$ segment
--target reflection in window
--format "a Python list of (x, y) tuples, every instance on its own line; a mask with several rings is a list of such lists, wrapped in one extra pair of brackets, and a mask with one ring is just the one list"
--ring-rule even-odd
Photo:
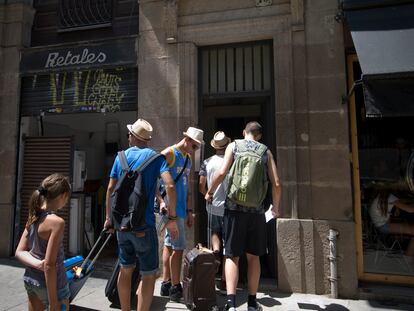
[(357, 108), (361, 113), (357, 114), (360, 180), (361, 188), (361, 207), (363, 231), (364, 271), (371, 273), (403, 275), (414, 275), (414, 184), (413, 180), (414, 168), (414, 140), (413, 131), (414, 117), (374, 118), (364, 118), (362, 94), (356, 93), (356, 100)]
[(59, 0), (59, 26), (60, 30), (66, 30), (83, 27), (87, 28), (100, 27), (110, 25), (112, 18), (112, 0)]

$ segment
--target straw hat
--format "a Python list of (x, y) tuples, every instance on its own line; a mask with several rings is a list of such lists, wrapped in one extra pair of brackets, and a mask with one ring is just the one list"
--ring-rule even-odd
[(150, 141), (152, 137), (152, 133), (153, 129), (150, 123), (146, 121), (143, 119), (139, 119), (133, 124), (128, 124), (127, 127), (130, 133), (140, 140), (146, 141)]
[(231, 141), (231, 139), (225, 135), (226, 134), (222, 131), (219, 131), (215, 133), (213, 138), (210, 143), (213, 148), (216, 149), (223, 149), (227, 147), (227, 146)]
[(203, 134), (204, 134), (203, 130), (193, 127), (189, 127), (186, 132), (183, 132), (184, 136), (188, 137), (193, 140), (200, 144), (204, 143), (203, 138)]

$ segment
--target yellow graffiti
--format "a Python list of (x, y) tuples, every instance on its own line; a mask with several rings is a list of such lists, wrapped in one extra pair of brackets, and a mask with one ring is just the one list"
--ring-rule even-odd
[[(63, 73), (51, 73), (50, 76), (50, 81), (52, 96), (52, 102), (54, 106), (58, 105), (62, 105), (64, 102), (65, 89), (66, 79), (67, 73), (65, 72)], [(60, 92), (60, 98), (58, 101), (58, 90), (62, 90)], [(60, 79), (60, 76), (62, 76), (62, 79)]]
[(95, 82), (91, 89), (92, 93), (88, 96), (88, 104), (95, 107), (100, 111), (114, 112), (120, 110), (120, 105), (125, 94), (120, 92), (119, 83), (123, 80), (119, 75), (106, 73), (102, 70), (97, 70), (94, 75)]
[(79, 71), (73, 72), (74, 76), (75, 88), (74, 97), (73, 101), (75, 106), (84, 106), (88, 105), (87, 99), (89, 82), (90, 76), (91, 71), (89, 69), (86, 73), (86, 77), (84, 82), (82, 100), (79, 100), (79, 92), (81, 87), (83, 74), (85, 72)]
[[(103, 111), (110, 112), (121, 111), (120, 106), (125, 95), (120, 90), (120, 83), (122, 82), (121, 71), (119, 74), (105, 73), (103, 69), (92, 71), (93, 70), (56, 73), (50, 73), (50, 89), (52, 97), (52, 102), (54, 106), (60, 106), (65, 104), (65, 97), (73, 93), (73, 106), (81, 107), (82, 110)], [(68, 77), (73, 78), (73, 82), (66, 83)]]

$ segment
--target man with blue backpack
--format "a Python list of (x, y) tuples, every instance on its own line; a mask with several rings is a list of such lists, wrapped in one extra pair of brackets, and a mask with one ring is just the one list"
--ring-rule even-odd
[(222, 166), (216, 173), (205, 197), (206, 201), (210, 202), (216, 189), (222, 182), (227, 175), (228, 182), (228, 190), (225, 202), (224, 223), (224, 256), (226, 256), (225, 268), (227, 297), (227, 303), (224, 310), (236, 311), (236, 290), (238, 279), (238, 262), (241, 255), (246, 252), (248, 266), (248, 311), (257, 311), (263, 309), (256, 300), (256, 295), (260, 277), (260, 256), (266, 253), (265, 211), (263, 203), (266, 196), (269, 181), (271, 185), (272, 199), (272, 213), (274, 217), (279, 217), (279, 205), (281, 194), (281, 188), (274, 159), (270, 150), (264, 144), (258, 143), (262, 136), (262, 126), (257, 122), (248, 122), (243, 132), (244, 139), (236, 140), (228, 145), (226, 149)]
[(129, 148), (124, 151), (120, 151), (114, 162), (111, 172), (106, 197), (106, 213), (105, 228), (115, 228), (118, 240), (120, 269), (117, 286), (122, 310), (130, 310), (131, 292), (131, 279), (138, 259), (140, 267), (141, 281), (138, 288), (138, 311), (148, 311), (151, 305), (159, 263), (158, 248), (158, 238), (155, 224), (154, 201), (158, 176), (162, 178), (169, 198), (168, 221), (165, 226), (174, 240), (179, 234), (176, 222), (176, 199), (175, 186), (164, 156), (147, 147), (152, 137), (152, 127), (146, 120), (138, 119), (133, 125), (127, 125)]

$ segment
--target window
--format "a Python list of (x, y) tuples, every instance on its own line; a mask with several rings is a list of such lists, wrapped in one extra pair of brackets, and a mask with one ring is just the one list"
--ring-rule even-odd
[(112, 19), (112, 0), (60, 0), (58, 9), (59, 23), (59, 31), (63, 32), (66, 31), (95, 28), (110, 26)]

